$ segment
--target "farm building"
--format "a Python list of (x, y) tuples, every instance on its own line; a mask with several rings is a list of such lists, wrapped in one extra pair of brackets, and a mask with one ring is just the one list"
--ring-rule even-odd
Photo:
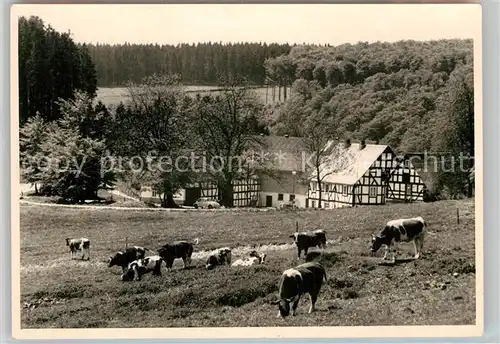
[(263, 157), (263, 161), (255, 165), (256, 172), (259, 176), (260, 186), (260, 190), (259, 205), (263, 207), (278, 207), (283, 203), (294, 202), (297, 207), (305, 207), (308, 189), (307, 180), (307, 176), (303, 164), (304, 156), (308, 151), (307, 146), (303, 138), (295, 137), (286, 136), (262, 136), (255, 138), (259, 141), (252, 148), (257, 156)]
[[(395, 153), (388, 145), (374, 144), (367, 144), (363, 141), (355, 144), (349, 140), (342, 142), (333, 140), (328, 143), (329, 147), (326, 151), (328, 152), (320, 166), (320, 179), (316, 178), (316, 170), (310, 174), (310, 184), (305, 207), (316, 208), (329, 208), (348, 207), (358, 205), (377, 205), (392, 201), (405, 201), (410, 202), (423, 200), (424, 185), (422, 181), (408, 159), (397, 159)], [(321, 183), (321, 197), (319, 194), (319, 183)]]
[[(194, 183), (181, 190), (174, 196), (174, 200), (179, 204), (190, 206), (200, 197), (207, 197), (214, 200), (219, 200), (219, 192), (216, 183), (206, 182)], [(246, 179), (233, 181), (233, 205), (237, 207), (251, 206), (256, 204), (258, 201), (260, 185), (258, 178), (254, 177)], [(141, 190), (141, 199), (156, 203), (160, 203), (159, 195), (148, 186), (143, 186)]]

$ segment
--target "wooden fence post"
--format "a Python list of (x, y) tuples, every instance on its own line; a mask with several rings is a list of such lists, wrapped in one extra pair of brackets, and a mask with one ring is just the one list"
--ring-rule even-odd
[(125, 242), (126, 246), (125, 244), (126, 248), (125, 246), (126, 250), (128, 247), (128, 237), (126, 237), (126, 244)]
[(456, 209), (457, 217), (457, 224), (461, 223), (460, 222), (459, 213), (459, 208)]

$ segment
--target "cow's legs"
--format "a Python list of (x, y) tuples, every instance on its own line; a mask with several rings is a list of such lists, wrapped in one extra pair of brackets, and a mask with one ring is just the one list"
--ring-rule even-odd
[(315, 311), (315, 304), (317, 300), (317, 295), (314, 293), (310, 294), (309, 293), (310, 299), (311, 304), (309, 309), (309, 313), (313, 313), (311, 312)]
[(185, 270), (188, 266), (188, 259), (185, 257), (182, 258), (183, 262), (184, 268)]
[(298, 306), (301, 295), (299, 293), (295, 298), (294, 302), (293, 300), (292, 309), (292, 315), (295, 316), (296, 314), (296, 310)]
[(387, 257), (389, 251), (389, 247), (387, 246), (385, 246), (384, 251), (385, 249), (384, 255), (382, 259), (385, 260)]
[(414, 259), (418, 259), (420, 258), (420, 254), (423, 246), (423, 240), (422, 236), (417, 236), (419, 237), (416, 237), (414, 241), (413, 240), (415, 252)]
[(298, 258), (296, 259), (300, 259), (301, 251), (302, 251), (300, 247), (297, 247), (298, 253)]

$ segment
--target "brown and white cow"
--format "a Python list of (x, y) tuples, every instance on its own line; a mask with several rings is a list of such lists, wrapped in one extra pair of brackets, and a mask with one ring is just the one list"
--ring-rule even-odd
[(206, 266), (205, 266), (207, 270), (211, 270), (215, 268), (216, 266), (227, 265), (231, 265), (232, 253), (231, 249), (229, 247), (225, 247), (217, 250), (207, 258)]
[(298, 250), (298, 259), (300, 259), (301, 252), (304, 251), (304, 255), (307, 255), (309, 248), (316, 247), (322, 248), (322, 249), (326, 248), (326, 232), (323, 230), (317, 230), (313, 232), (296, 232), (289, 236), (293, 238)]
[(192, 259), (191, 259), (194, 249), (194, 245), (199, 244), (199, 240), (200, 239), (196, 238), (193, 243), (184, 240), (180, 241), (175, 241), (171, 243), (165, 245), (161, 247), (158, 251), (159, 256), (164, 260), (168, 271), (172, 270), (173, 263), (175, 259), (182, 259), (185, 269), (191, 264)]
[(161, 276), (161, 267), (163, 260), (160, 256), (157, 255), (153, 256), (149, 256), (141, 259), (135, 260), (128, 264), (126, 271), (122, 274), (121, 279), (123, 281), (130, 281), (134, 280), (139, 281), (145, 273), (146, 274), (152, 272), (152, 275)]
[(282, 275), (279, 284), (279, 300), (273, 304), (279, 304), (279, 309), (278, 316), (285, 317), (290, 314), (290, 303), (292, 303), (292, 315), (296, 315), (296, 310), (300, 299), (303, 294), (309, 294), (311, 305), (310, 303), (309, 313), (312, 313), (315, 309), (315, 305), (324, 279), (326, 282), (327, 278), (324, 267), (319, 262), (308, 262), (295, 267), (285, 270)]
[(426, 223), (422, 217), (415, 217), (413, 218), (401, 219), (389, 221), (384, 228), (375, 235), (372, 234), (372, 241), (371, 252), (373, 253), (377, 252), (380, 247), (385, 245), (385, 253), (383, 259), (384, 261), (386, 259), (389, 251), (392, 246), (394, 249), (392, 261), (395, 261), (398, 247), (398, 243), (403, 242), (408, 243), (412, 242), (414, 247), (415, 254), (414, 255), (414, 259), (419, 259), (423, 245), (426, 233)]
[(90, 240), (86, 238), (82, 238), (74, 239), (66, 238), (66, 244), (70, 249), (71, 255), (71, 259), (75, 258), (78, 252), (81, 252), (81, 259), (83, 260), (84, 256), (87, 255), (87, 260), (91, 259), (90, 258)]

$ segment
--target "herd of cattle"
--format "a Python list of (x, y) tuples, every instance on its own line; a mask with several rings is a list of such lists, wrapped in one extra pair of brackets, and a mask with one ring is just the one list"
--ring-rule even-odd
[[(297, 231), (291, 235), (297, 248), (299, 260), (303, 251), (306, 258), (304, 263), (284, 271), (279, 282), (279, 301), (275, 301), (279, 308), (278, 316), (287, 317), (290, 313), (290, 303), (293, 316), (295, 314), (301, 295), (310, 294), (310, 306), (309, 313), (313, 312), (317, 298), (323, 282), (327, 280), (325, 268), (315, 259), (321, 254), (316, 251), (308, 252), (310, 248), (318, 247), (325, 250), (327, 241), (325, 231), (319, 230), (312, 232), (301, 232)], [(108, 267), (118, 266), (122, 268), (121, 281), (127, 281), (140, 280), (143, 275), (150, 272), (154, 275), (161, 275), (161, 266), (164, 261), (167, 271), (171, 271), (175, 259), (182, 259), (184, 268), (190, 267), (194, 246), (200, 242), (196, 238), (193, 242), (183, 241), (176, 241), (162, 246), (156, 253), (144, 247), (134, 246), (118, 252), (113, 256), (109, 257)], [(402, 219), (389, 221), (382, 230), (372, 236), (371, 252), (375, 253), (384, 245), (385, 253), (382, 260), (386, 261), (389, 251), (393, 252), (392, 261), (395, 261), (398, 242), (413, 243), (415, 253), (413, 259), (419, 259), (426, 233), (426, 223), (422, 217)], [(208, 258), (205, 265), (206, 270), (211, 270), (221, 265), (240, 266), (248, 266), (265, 263), (266, 254), (252, 250), (247, 257), (232, 262), (232, 251), (228, 246), (214, 251)], [(90, 240), (86, 238), (74, 239), (67, 238), (65, 243), (70, 248), (72, 260), (80, 251), (82, 261), (86, 257), (90, 260)], [(154, 254), (146, 257), (146, 250)]]

